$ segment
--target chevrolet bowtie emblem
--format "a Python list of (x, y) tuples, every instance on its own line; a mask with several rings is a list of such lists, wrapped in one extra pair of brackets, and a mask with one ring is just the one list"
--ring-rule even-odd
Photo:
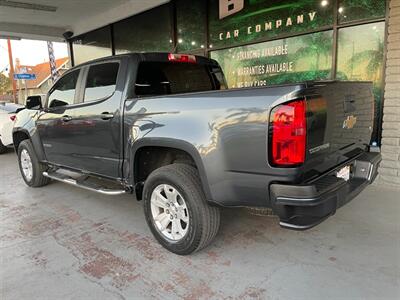
[(348, 116), (347, 119), (344, 120), (343, 124), (343, 128), (345, 128), (349, 129), (353, 128), (356, 123), (357, 119), (357, 117), (355, 117), (352, 115), (350, 116)]

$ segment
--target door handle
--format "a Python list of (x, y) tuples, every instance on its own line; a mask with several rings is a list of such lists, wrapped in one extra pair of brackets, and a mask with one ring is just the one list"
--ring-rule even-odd
[(68, 122), (72, 120), (72, 117), (67, 115), (65, 115), (61, 118), (63, 122)]
[(104, 120), (109, 120), (113, 118), (114, 116), (114, 114), (106, 112), (103, 112), (101, 115), (101, 119)]

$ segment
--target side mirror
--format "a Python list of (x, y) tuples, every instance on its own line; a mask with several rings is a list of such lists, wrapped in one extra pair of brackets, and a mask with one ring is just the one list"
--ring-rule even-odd
[(42, 109), (42, 97), (40, 96), (29, 96), (26, 101), (26, 105), (24, 106), (28, 109), (33, 110), (38, 110)]

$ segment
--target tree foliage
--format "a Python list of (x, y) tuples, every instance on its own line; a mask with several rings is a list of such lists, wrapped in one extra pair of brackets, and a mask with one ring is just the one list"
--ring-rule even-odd
[(5, 76), (5, 75), (0, 73), (0, 95), (6, 94), (6, 93), (11, 87), (11, 81), (9, 77)]

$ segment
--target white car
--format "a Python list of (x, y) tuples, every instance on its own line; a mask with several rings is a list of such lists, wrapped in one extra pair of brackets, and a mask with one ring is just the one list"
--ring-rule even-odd
[(17, 113), (24, 108), (24, 106), (17, 104), (12, 103), (0, 102), (0, 154), (5, 153), (8, 147), (12, 147), (13, 145), (12, 132)]

